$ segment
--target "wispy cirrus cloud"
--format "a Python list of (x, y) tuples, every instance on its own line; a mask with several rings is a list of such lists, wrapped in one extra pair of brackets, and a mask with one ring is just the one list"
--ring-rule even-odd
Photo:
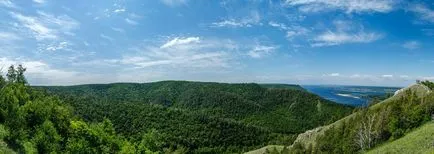
[(336, 77), (340, 76), (340, 73), (331, 73), (329, 74), (323, 74), (323, 76), (332, 77)]
[(198, 43), (200, 42), (200, 38), (198, 37), (193, 37), (181, 38), (177, 37), (167, 42), (161, 46), (160, 47), (160, 48), (164, 48), (175, 47), (181, 45), (187, 44)]
[(125, 18), (125, 22), (131, 25), (138, 25), (139, 23), (138, 22), (134, 20), (129, 18)]
[(385, 13), (389, 12), (393, 10), (395, 5), (399, 1), (389, 0), (286, 0), (284, 4), (291, 7), (298, 7), (299, 10), (303, 12), (316, 12), (332, 10), (342, 10), (346, 12), (346, 13), (350, 13), (375, 12)]
[(364, 32), (362, 31), (355, 33), (339, 32), (335, 32), (329, 31), (322, 34), (321, 34), (314, 38), (314, 43), (310, 45), (316, 47), (327, 46), (331, 46), (349, 43), (368, 43), (377, 40), (382, 37), (381, 36), (381, 35), (371, 32)]
[(422, 4), (412, 4), (411, 6), (410, 4), (409, 10), (415, 13), (421, 20), (426, 21), (432, 23), (434, 23), (434, 10), (433, 10), (426, 6)]
[(220, 68), (228, 67), (231, 59), (230, 52), (236, 49), (231, 46), (231, 41), (221, 40), (204, 40), (199, 37), (176, 37), (171, 39), (170, 39), (160, 45), (147, 45), (141, 48), (135, 49), (137, 53), (134, 55), (127, 55), (117, 62), (119, 63), (128, 65), (132, 65), (138, 68), (162, 66), (176, 67), (187, 68), (211, 68), (215, 67)]
[(125, 31), (123, 28), (111, 27), (112, 30), (117, 32), (124, 33)]
[(403, 47), (410, 50), (414, 50), (420, 48), (421, 44), (417, 41), (409, 41), (405, 42), (402, 46)]
[(36, 14), (32, 15), (25, 15), (20, 13), (14, 12), (9, 12), (9, 15), (15, 20), (12, 25), (8, 30), (9, 31), (14, 33), (21, 38), (32, 39), (36, 40), (37, 51), (41, 52), (62, 50), (73, 51), (70, 47), (71, 44), (68, 38), (71, 36), (75, 36), (75, 30), (79, 29), (80, 23), (67, 15), (54, 15), (41, 11), (36, 11)]
[(10, 8), (16, 8), (17, 7), (12, 1), (8, 0), (0, 0), (0, 6), (2, 6)]
[(100, 37), (109, 41), (114, 41), (114, 38), (111, 37), (104, 34), (100, 34)]
[(299, 36), (305, 35), (310, 32), (310, 30), (306, 28), (300, 26), (294, 25), (288, 26), (285, 24), (272, 21), (268, 22), (269, 26), (274, 27), (278, 29), (286, 32), (286, 38), (289, 40), (291, 40), (296, 37)]
[(252, 49), (248, 51), (247, 55), (253, 58), (261, 58), (270, 54), (274, 52), (278, 49), (278, 46), (270, 46), (258, 44), (256, 45), (252, 48)]
[(333, 22), (335, 27), (334, 30), (328, 30), (325, 32), (321, 33), (314, 37), (311, 43), (311, 46), (316, 47), (327, 46), (331, 46), (344, 44), (351, 43), (367, 43), (375, 41), (383, 37), (381, 34), (374, 32), (365, 32), (363, 26), (360, 26), (348, 21), (345, 21), (337, 20)]
[(42, 4), (46, 2), (45, 0), (33, 0), (33, 2), (40, 4)]
[(79, 27), (80, 23), (70, 17), (66, 15), (55, 16), (41, 11), (37, 11), (38, 16), (27, 16), (19, 13), (11, 12), (10, 11), (10, 15), (17, 20), (20, 24), (15, 26), (19, 28), (23, 27), (23, 28), (28, 30), (33, 37), (38, 40), (55, 39), (59, 38), (60, 35), (73, 33), (73, 31)]
[(174, 7), (175, 6), (183, 5), (187, 4), (188, 0), (160, 0), (162, 3), (168, 6)]
[(241, 18), (228, 18), (218, 22), (211, 23), (211, 27), (228, 27), (233, 28), (248, 27), (252, 27), (252, 26), (261, 24), (261, 17), (257, 11), (252, 11), (248, 16)]
[(14, 33), (8, 32), (1, 32), (0, 30), (0, 42), (7, 41), (20, 40), (23, 38), (18, 35)]

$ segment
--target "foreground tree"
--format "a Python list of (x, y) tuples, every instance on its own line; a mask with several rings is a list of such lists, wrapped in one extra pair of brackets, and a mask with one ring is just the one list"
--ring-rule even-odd
[(30, 88), (24, 75), (26, 69), (20, 65), (17, 68), (10, 66), (7, 73), (6, 78), (0, 75), (0, 139), (6, 142), (11, 148), (19, 153), (137, 153), (136, 147), (127, 140), (117, 135), (110, 120), (106, 119), (100, 123), (94, 123), (88, 124), (79, 118), (74, 116), (71, 107), (65, 105), (56, 97), (47, 95), (37, 90)]

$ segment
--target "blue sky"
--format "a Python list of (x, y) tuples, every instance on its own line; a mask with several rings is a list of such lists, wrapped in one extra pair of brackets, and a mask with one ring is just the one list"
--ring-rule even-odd
[(434, 80), (434, 1), (376, 0), (359, 0), (355, 1), (335, 0), (288, 0), (284, 1), (264, 0), (226, 0), (222, 1), (206, 0), (127, 0), (99, 0), (91, 1), (75, 0), (0, 0), (0, 64), (4, 72), (7, 66), (13, 64), (22, 64), (28, 68), (27, 76), (30, 83), (36, 85), (66, 85), (90, 83), (129, 82), (146, 82), (166, 80), (183, 80), (229, 82), (294, 83), (299, 84), (329, 84), (403, 86), (413, 83), (417, 79)]

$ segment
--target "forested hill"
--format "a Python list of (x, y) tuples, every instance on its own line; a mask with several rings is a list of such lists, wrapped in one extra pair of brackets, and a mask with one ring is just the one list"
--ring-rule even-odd
[(89, 122), (98, 122), (106, 118), (111, 120), (117, 132), (126, 137), (138, 140), (143, 133), (154, 129), (163, 136), (162, 144), (157, 147), (160, 149), (183, 146), (194, 152), (222, 152), (226, 151), (239, 152), (269, 144), (276, 144), (291, 143), (297, 134), (321, 125), (328, 124), (351, 113), (352, 107), (341, 105), (321, 98), (302, 89), (298, 86), (273, 84), (263, 85), (251, 83), (241, 84), (177, 81), (163, 81), (150, 83), (123, 83), (68, 86), (58, 86), (36, 87), (47, 91), (51, 94), (57, 95), (75, 109), (75, 113)]
[(299, 90), (306, 91), (306, 89), (305, 89), (301, 86), (300, 85), (288, 84), (274, 84), (269, 83), (265, 84), (259, 84), (263, 87), (268, 88), (272, 88), (287, 89)]
[(253, 153), (265, 153), (269, 152), (280, 153), (362, 153), (369, 151), (372, 153), (421, 153), (425, 152), (430, 153), (434, 152), (432, 144), (432, 140), (434, 132), (430, 123), (432, 123), (434, 111), (434, 93), (431, 92), (434, 90), (434, 83), (427, 81), (423, 81), (398, 91), (391, 97), (379, 103), (369, 105), (368, 107), (359, 109), (354, 113), (331, 124), (313, 129), (299, 135), (291, 146), (269, 146), (250, 152)]

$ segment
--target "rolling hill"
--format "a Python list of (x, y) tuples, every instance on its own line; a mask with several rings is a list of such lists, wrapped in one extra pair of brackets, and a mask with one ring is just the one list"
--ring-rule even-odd
[(112, 121), (116, 130), (124, 136), (132, 138), (139, 138), (141, 133), (155, 129), (166, 137), (167, 142), (161, 147), (181, 146), (186, 147), (195, 152), (221, 152), (226, 151), (237, 152), (244, 151), (269, 144), (276, 144), (291, 143), (297, 134), (324, 124), (328, 124), (352, 112), (353, 108), (332, 102), (310, 93), (295, 85), (285, 85), (271, 84), (261, 85), (252, 83), (240, 84), (212, 83), (208, 82), (164, 81), (144, 84), (132, 83), (98, 84), (90, 85), (66, 86), (36, 87), (47, 91), (51, 94), (57, 95), (75, 109), (75, 113), (86, 120), (97, 122), (107, 118)]

